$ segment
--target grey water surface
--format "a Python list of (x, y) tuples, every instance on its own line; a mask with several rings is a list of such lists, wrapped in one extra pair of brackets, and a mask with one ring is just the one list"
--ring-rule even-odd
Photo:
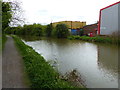
[(118, 88), (118, 46), (116, 45), (105, 44), (95, 43), (86, 42), (78, 40), (57, 39), (49, 38), (45, 38), (43, 39), (36, 40), (34, 41), (28, 41), (24, 39), (25, 44), (29, 45), (30, 46), (37, 52), (43, 56), (47, 61), (52, 60), (57, 62), (56, 66), (58, 70), (58, 72), (62, 74), (63, 75), (75, 69), (79, 72), (87, 88)]

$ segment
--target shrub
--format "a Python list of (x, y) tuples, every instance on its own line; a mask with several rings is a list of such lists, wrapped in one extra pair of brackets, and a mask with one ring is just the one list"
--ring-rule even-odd
[(68, 27), (64, 24), (57, 24), (56, 29), (56, 34), (58, 38), (66, 38), (69, 34)]

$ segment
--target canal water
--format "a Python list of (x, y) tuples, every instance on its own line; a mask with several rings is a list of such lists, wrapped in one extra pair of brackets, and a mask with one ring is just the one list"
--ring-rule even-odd
[[(53, 61), (57, 62), (56, 66), (59, 73), (60, 73), (63, 75), (75, 69), (76, 70), (80, 73), (82, 79), (87, 88), (118, 88), (118, 47), (117, 45), (103, 44), (99, 44), (87, 42), (82, 41), (78, 40), (57, 39), (48, 38), (40, 39), (34, 41), (26, 41), (28, 40), (24, 38), (24, 40), (23, 40), (26, 44), (30, 46), (37, 52), (43, 56), (46, 60), (50, 61), (54, 60)], [(30, 38), (28, 39), (30, 40)]]

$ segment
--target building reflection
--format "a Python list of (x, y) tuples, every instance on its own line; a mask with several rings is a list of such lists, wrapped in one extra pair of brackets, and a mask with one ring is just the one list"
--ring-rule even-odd
[(117, 46), (112, 45), (108, 45), (104, 44), (103, 45), (99, 44), (101, 45), (98, 45), (98, 63), (99, 69), (110, 70), (108, 71), (117, 73), (118, 71), (118, 46), (116, 45)]

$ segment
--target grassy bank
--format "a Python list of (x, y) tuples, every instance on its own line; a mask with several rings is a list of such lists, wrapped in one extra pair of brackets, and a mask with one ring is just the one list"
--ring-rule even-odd
[(68, 39), (73, 40), (80, 40), (92, 42), (96, 42), (105, 43), (116, 44), (120, 44), (120, 40), (116, 37), (104, 37), (98, 36), (94, 37), (84, 36), (69, 36)]
[(23, 58), (25, 67), (25, 70), (27, 74), (29, 79), (30, 79), (30, 87), (33, 88), (77, 88), (79, 87), (75, 87), (70, 84), (70, 83), (59, 78), (59, 74), (51, 67), (53, 66), (50, 66), (48, 62), (46, 62), (44, 58), (39, 54), (36, 52), (30, 47), (24, 44), (21, 40), (21, 39), (15, 36), (13, 36), (14, 40), (15, 40), (15, 44), (16, 44)]

